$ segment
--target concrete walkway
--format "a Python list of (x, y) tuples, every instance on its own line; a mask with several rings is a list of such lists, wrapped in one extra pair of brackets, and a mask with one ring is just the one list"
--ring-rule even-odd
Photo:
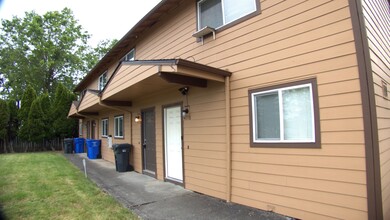
[(115, 171), (115, 165), (102, 159), (92, 160), (87, 159), (85, 154), (64, 154), (66, 158), (83, 171), (82, 159), (86, 158), (87, 172), (88, 178), (94, 182), (103, 190), (118, 200), (118, 201), (138, 215), (143, 219), (204, 219), (211, 219), (215, 220), (220, 219), (256, 219), (285, 220), (290, 218), (275, 214), (275, 213), (263, 211), (232, 203), (227, 203), (219, 199), (193, 192), (173, 184), (157, 180), (151, 177), (134, 172), (128, 172), (120, 173)]

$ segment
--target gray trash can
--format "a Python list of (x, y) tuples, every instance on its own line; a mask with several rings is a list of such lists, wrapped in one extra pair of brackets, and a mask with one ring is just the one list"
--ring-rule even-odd
[(64, 141), (64, 153), (67, 154), (71, 154), (73, 151), (73, 138), (65, 138)]
[(128, 144), (114, 144), (113, 146), (113, 150), (115, 155), (115, 159), (116, 171), (121, 172), (132, 171), (133, 169), (133, 168), (129, 163), (130, 152), (131, 150), (132, 145)]

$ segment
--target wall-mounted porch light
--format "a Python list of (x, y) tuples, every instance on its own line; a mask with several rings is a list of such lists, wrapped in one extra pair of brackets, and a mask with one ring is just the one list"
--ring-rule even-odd
[(182, 114), (183, 118), (187, 118), (185, 117), (189, 114), (189, 110), (188, 106), (185, 106), (182, 111)]
[(189, 108), (190, 107), (188, 101), (188, 97), (189, 87), (187, 86), (185, 87), (183, 87), (179, 89), (179, 92), (184, 96), (185, 96), (186, 101), (186, 105), (183, 107), (182, 112), (182, 117), (185, 119), (190, 119)]
[(135, 123), (141, 123), (142, 121), (142, 119), (140, 115), (135, 116), (135, 120), (134, 118)]

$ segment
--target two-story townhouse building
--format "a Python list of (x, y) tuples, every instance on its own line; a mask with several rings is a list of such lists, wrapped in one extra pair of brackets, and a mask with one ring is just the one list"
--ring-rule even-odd
[(69, 117), (80, 118), (80, 136), (88, 138), (102, 139), (102, 158), (114, 163), (114, 153), (107, 145), (106, 136), (112, 135), (114, 143), (129, 143), (133, 145), (130, 161), (136, 171), (162, 180), (180, 184), (185, 188), (229, 201), (302, 219), (390, 219), (390, 107), (388, 85), (390, 81), (390, 17), (389, 2), (385, 0), (191, 0), (162, 0), (110, 50), (76, 87), (75, 91), (82, 97), (70, 107)]

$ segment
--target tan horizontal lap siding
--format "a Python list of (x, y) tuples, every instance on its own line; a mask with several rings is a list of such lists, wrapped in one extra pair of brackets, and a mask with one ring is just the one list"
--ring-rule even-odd
[(99, 103), (99, 98), (97, 94), (93, 94), (90, 92), (86, 92), (86, 93), (82, 99), (80, 104), (78, 110), (81, 111), (85, 110), (94, 105)]
[(385, 0), (371, 1), (363, 0), (363, 9), (364, 17), (368, 39), (368, 43), (370, 51), (371, 65), (373, 77), (377, 118), (379, 147), (380, 155), (381, 178), (382, 196), (382, 203), (384, 219), (390, 219), (390, 93), (388, 93), (388, 97), (383, 97), (382, 84), (383, 80), (387, 85), (388, 90), (390, 91), (390, 34), (390, 23), (389, 2)]
[[(115, 159), (113, 150), (110, 148), (108, 148), (108, 144), (107, 139), (106, 137), (102, 137), (101, 122), (102, 119), (108, 119), (108, 134), (112, 136), (112, 140), (113, 144), (117, 144), (126, 143), (131, 144), (131, 135), (130, 122), (131, 118), (130, 117), (130, 113), (126, 111), (122, 111), (114, 110), (110, 109), (112, 110), (107, 110), (100, 112), (99, 116), (99, 120), (95, 123), (99, 123), (99, 127), (97, 139), (101, 139), (101, 147), (102, 159), (104, 159), (113, 163), (115, 163)], [(123, 121), (124, 119), (124, 137), (122, 138), (115, 138), (114, 135), (114, 117), (119, 115), (123, 115), (124, 116)], [(130, 164), (134, 165), (135, 155), (134, 156), (132, 151), (129, 160)]]
[(156, 73), (157, 73), (157, 67), (146, 65), (147, 66), (135, 65), (122, 65), (118, 70), (117, 72), (106, 86), (106, 88), (103, 93), (102, 98), (103, 100), (139, 82)]
[[(349, 9), (347, 0), (278, 1), (261, 1), (261, 14), (217, 33), (216, 40), (206, 37), (204, 46), (191, 36), (196, 28), (196, 14), (195, 3), (184, 2), (171, 12), (163, 16), (162, 20), (138, 38), (136, 59), (158, 59), (179, 57), (233, 72), (231, 79), (232, 167), (232, 201), (238, 203), (276, 212), (302, 219), (366, 219), (367, 215), (364, 134), (363, 127), (361, 99), (356, 54)], [(292, 82), (313, 77), (317, 78), (319, 99), (321, 134), (321, 149), (252, 148), (249, 145), (249, 117), (248, 90), (250, 89)], [(191, 87), (189, 92), (190, 120), (184, 120), (184, 146), (185, 188), (220, 198), (226, 198), (226, 178), (227, 174), (225, 120), (225, 96), (223, 83), (210, 83), (207, 89)], [(157, 179), (164, 178), (162, 111), (163, 105), (184, 101), (184, 97), (177, 92), (178, 87), (171, 90), (161, 91), (157, 94), (148, 94), (133, 100), (132, 112), (137, 115), (144, 108), (155, 107), (156, 118)], [(138, 172), (142, 171), (141, 144), (141, 125), (133, 123), (134, 164)], [(137, 71), (119, 71), (113, 89), (130, 85), (130, 74), (138, 74), (142, 77), (147, 76)]]
[(75, 104), (72, 103), (70, 107), (70, 109), (68, 113), (68, 117), (74, 115), (76, 115), (77, 111), (77, 109), (75, 105)]
[(193, 88), (192, 92), (193, 96), (189, 96), (189, 100), (191, 116), (191, 120), (185, 120), (184, 126), (185, 154), (185, 164), (186, 170), (185, 174), (186, 180), (186, 188), (220, 198), (226, 198), (226, 153), (225, 116), (225, 96), (223, 83), (209, 82), (209, 88), (205, 89), (197, 88)]
[[(184, 130), (184, 167), (186, 168), (184, 180), (186, 188), (222, 198), (225, 198), (224, 189), (226, 182), (225, 153), (224, 112), (224, 85), (220, 83), (214, 83), (210, 82), (207, 88), (191, 88), (188, 96), (188, 100), (190, 107), (191, 120), (183, 120)], [(164, 179), (164, 157), (163, 134), (163, 106), (167, 105), (185, 103), (185, 99), (178, 90), (179, 86), (162, 91), (157, 94), (152, 94), (133, 100), (133, 105), (132, 110), (135, 115), (140, 114), (143, 109), (154, 107), (156, 120), (156, 147), (157, 179)], [(141, 125), (133, 122), (133, 143), (135, 147), (135, 165), (137, 171), (142, 172), (141, 131)], [(197, 169), (202, 167), (206, 167), (210, 169)]]
[[(231, 85), (233, 162), (232, 201), (265, 209), (304, 219), (327, 219), (331, 218), (366, 219), (367, 215), (364, 137), (360, 89), (352, 29), (347, 1), (291, 1), (267, 6), (271, 2), (265, 1), (261, 15), (217, 34), (217, 40), (207, 39), (203, 48), (194, 48), (195, 60), (206, 64), (225, 69), (233, 72)], [(247, 93), (249, 88), (256, 88), (304, 79), (308, 77), (317, 77), (318, 86), (322, 137), (322, 149), (255, 149), (249, 147), (249, 110)], [(191, 158), (187, 160), (214, 166), (226, 166), (217, 157), (212, 160), (205, 155), (201, 158)], [(210, 179), (210, 188), (214, 187), (215, 179)], [(201, 135), (207, 139), (207, 135)]]

